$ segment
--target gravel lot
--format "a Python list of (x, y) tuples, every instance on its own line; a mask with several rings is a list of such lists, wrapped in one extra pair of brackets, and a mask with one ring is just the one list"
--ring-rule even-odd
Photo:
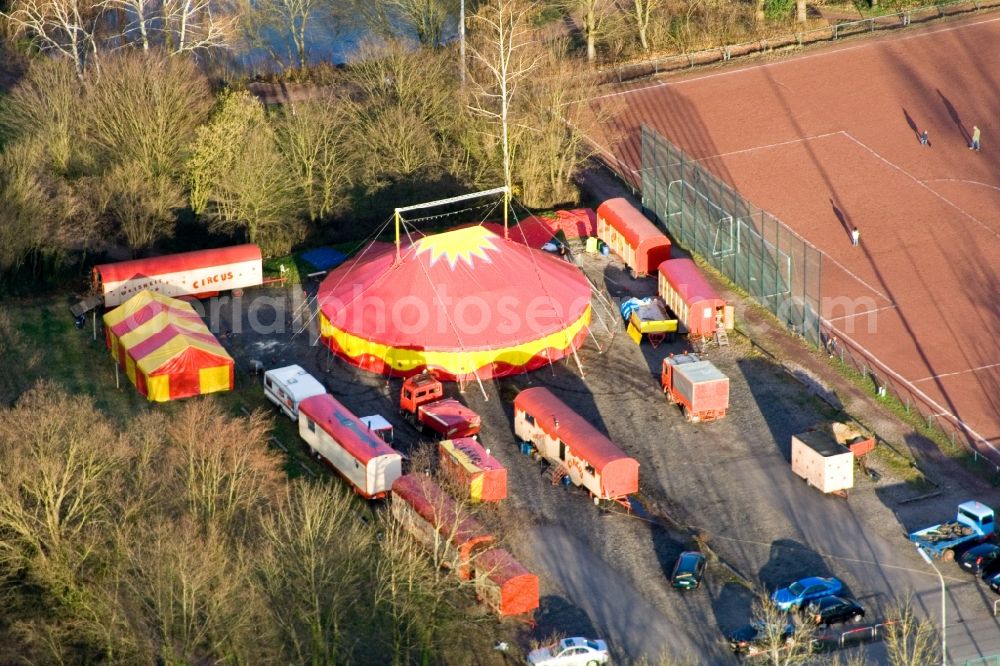
[[(666, 402), (658, 386), (659, 364), (666, 354), (688, 349), (682, 340), (653, 349), (632, 344), (616, 319), (613, 337), (595, 323), (594, 336), (579, 352), (585, 378), (570, 358), (538, 371), (485, 384), (485, 396), (476, 384), (448, 388), (483, 416), (482, 441), (509, 470), (509, 500), (483, 518), (497, 525), (511, 550), (541, 578), (542, 602), (534, 630), (519, 630), (523, 642), (557, 632), (605, 637), (614, 649), (617, 664), (665, 653), (707, 664), (735, 663), (722, 641), (722, 633), (746, 622), (753, 594), (744, 583), (771, 588), (806, 575), (837, 575), (869, 610), (869, 617), (880, 616), (894, 596), (914, 589), (919, 604), (935, 613), (937, 580), (904, 539), (904, 531), (945, 519), (960, 501), (971, 497), (966, 483), (943, 483), (940, 496), (902, 506), (898, 501), (918, 494), (886, 473), (877, 483), (858, 473), (849, 500), (824, 496), (791, 474), (788, 462), (791, 435), (837, 416), (837, 412), (741, 336), (731, 335), (731, 347), (709, 349), (706, 354), (731, 380), (731, 409), (725, 419), (707, 424), (689, 424)], [(518, 452), (512, 430), (512, 397), (524, 387), (545, 385), (640, 461), (640, 516), (593, 506), (582, 490), (551, 486), (540, 465)], [(396, 446), (405, 453), (417, 440), (417, 434), (396, 415), (400, 381), (364, 373), (328, 355), (324, 346), (313, 346), (309, 330), (297, 335), (301, 290), (249, 290), (240, 306), (242, 325), (222, 324), (239, 332), (225, 340), (244, 372), (257, 362), (268, 368), (296, 362), (323, 378), (329, 390), (359, 415), (381, 413), (396, 424)], [(701, 533), (716, 556), (702, 590), (682, 595), (671, 589), (666, 580), (678, 552), (694, 545), (693, 535)], [(953, 567), (944, 566), (958, 628), (990, 624), (986, 603), (991, 593)], [(579, 253), (578, 260), (595, 283), (614, 297), (655, 292), (654, 279), (631, 280), (615, 259)], [(252, 333), (247, 317), (255, 306), (261, 321), (284, 323), (276, 333)]]

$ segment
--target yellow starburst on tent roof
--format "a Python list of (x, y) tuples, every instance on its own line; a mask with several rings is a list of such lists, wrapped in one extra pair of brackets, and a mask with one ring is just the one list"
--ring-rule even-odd
[(474, 266), (474, 258), (478, 257), (485, 262), (490, 263), (488, 251), (498, 249), (493, 241), (495, 235), (486, 228), (478, 225), (421, 238), (415, 245), (415, 251), (418, 256), (426, 251), (430, 253), (430, 267), (443, 257), (447, 259), (450, 267), (453, 271), (460, 260), (465, 262), (470, 268)]

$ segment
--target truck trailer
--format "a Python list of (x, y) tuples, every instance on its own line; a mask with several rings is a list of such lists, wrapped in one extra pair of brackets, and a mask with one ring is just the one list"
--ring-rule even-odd
[(831, 434), (817, 430), (813, 430), (792, 436), (791, 449), (791, 466), (793, 473), (801, 477), (810, 485), (825, 493), (837, 493), (842, 495), (853, 486), (854, 456), (850, 450), (836, 441)]
[(710, 362), (702, 360), (695, 354), (686, 354), (672, 355), (664, 359), (661, 371), (661, 385), (670, 402), (680, 405), (682, 412), (687, 420), (693, 422), (708, 421), (724, 417), (729, 405), (729, 379)]

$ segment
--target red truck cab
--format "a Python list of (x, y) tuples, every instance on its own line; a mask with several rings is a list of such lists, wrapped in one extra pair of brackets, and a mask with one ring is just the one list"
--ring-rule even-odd
[(480, 416), (457, 400), (450, 398), (444, 398), (443, 384), (427, 372), (406, 379), (401, 390), (400, 403), (400, 410), (411, 417), (415, 424), (423, 430), (430, 430), (444, 439), (454, 439), (464, 437), (473, 437), (478, 434), (481, 422)]

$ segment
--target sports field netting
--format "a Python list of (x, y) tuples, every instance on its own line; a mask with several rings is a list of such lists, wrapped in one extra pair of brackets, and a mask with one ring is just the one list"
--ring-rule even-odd
[(816, 345), (821, 345), (820, 322), (821, 253), (772, 215), (752, 205), (731, 188), (653, 129), (643, 125), (641, 131), (641, 182), (643, 206), (666, 228), (676, 242), (702, 257), (775, 315), (793, 331)]

